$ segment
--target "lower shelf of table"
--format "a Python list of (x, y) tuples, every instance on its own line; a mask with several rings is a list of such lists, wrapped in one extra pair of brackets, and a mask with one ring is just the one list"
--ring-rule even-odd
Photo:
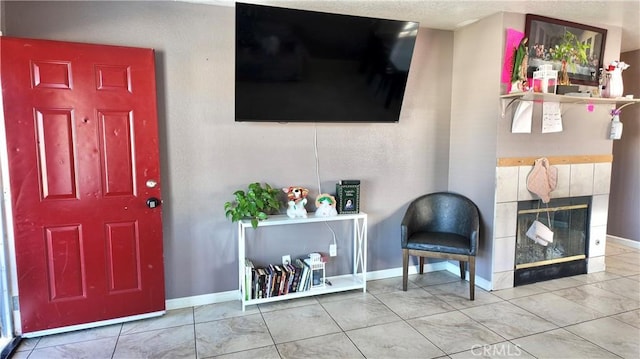
[(292, 293), (284, 295), (258, 299), (242, 300), (243, 310), (244, 310), (246, 306), (251, 305), (260, 304), (292, 299), (319, 295), (339, 292), (360, 289), (366, 292), (366, 282), (361, 274), (356, 275), (348, 275), (332, 277), (328, 277), (326, 278), (332, 285), (327, 284), (323, 287), (315, 288), (305, 291)]

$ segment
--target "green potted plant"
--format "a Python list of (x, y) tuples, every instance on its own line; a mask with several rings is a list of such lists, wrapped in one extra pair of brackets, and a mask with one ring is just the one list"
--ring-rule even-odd
[(279, 198), (280, 191), (271, 187), (269, 184), (265, 183), (264, 186), (257, 182), (248, 185), (247, 191), (238, 190), (233, 193), (236, 200), (224, 203), (225, 216), (235, 222), (242, 219), (251, 219), (252, 228), (257, 228), (259, 220), (268, 219), (268, 215), (278, 211), (281, 206), (281, 202)]
[(567, 69), (568, 64), (574, 68), (576, 64), (583, 65), (587, 65), (588, 63), (587, 49), (591, 48), (589, 44), (580, 42), (576, 35), (568, 31), (565, 31), (561, 43), (552, 48), (550, 52), (551, 59), (561, 61), (561, 68), (558, 83), (561, 85), (570, 85)]

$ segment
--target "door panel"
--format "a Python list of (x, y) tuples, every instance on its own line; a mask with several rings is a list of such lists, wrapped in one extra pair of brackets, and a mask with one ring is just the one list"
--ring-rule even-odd
[(42, 198), (46, 200), (61, 199), (76, 199), (76, 180), (77, 176), (75, 162), (74, 128), (72, 120), (72, 114), (70, 109), (35, 109), (36, 115), (37, 150)]
[(57, 61), (42, 61), (36, 60), (31, 63), (33, 76), (33, 88), (71, 89), (71, 71), (69, 62)]
[(133, 134), (133, 120), (131, 112), (117, 111), (98, 111), (99, 129), (100, 139), (102, 151), (101, 161), (102, 171), (104, 177), (102, 182), (104, 186), (103, 190), (106, 197), (121, 196), (135, 196), (134, 184), (133, 149), (135, 138)]
[(47, 252), (48, 272), (48, 279), (50, 296), (49, 300), (52, 302), (61, 300), (83, 298), (86, 294), (84, 257), (83, 255), (80, 225), (45, 228), (46, 248)]
[[(23, 333), (31, 332), (160, 311), (164, 311), (164, 288), (161, 207), (150, 209), (145, 205), (148, 197), (161, 198), (159, 171), (154, 55), (153, 50), (122, 47), (0, 37), (0, 75), (2, 84), (13, 214), (19, 296)], [(151, 189), (145, 186), (148, 179), (159, 184)]]
[(107, 224), (107, 257), (109, 288), (110, 293), (115, 293), (121, 291), (133, 291), (140, 290), (140, 282), (141, 274), (139, 251), (140, 249), (139, 234), (137, 222), (130, 222), (126, 223), (113, 223)]

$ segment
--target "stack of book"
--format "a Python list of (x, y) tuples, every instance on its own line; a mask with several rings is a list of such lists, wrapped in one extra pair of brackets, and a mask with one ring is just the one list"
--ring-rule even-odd
[(284, 264), (272, 264), (262, 267), (256, 267), (250, 259), (245, 259), (245, 286), (244, 300), (268, 298), (276, 296), (285, 295), (290, 293), (306, 291), (312, 288), (313, 276), (310, 258), (296, 259), (294, 263)]

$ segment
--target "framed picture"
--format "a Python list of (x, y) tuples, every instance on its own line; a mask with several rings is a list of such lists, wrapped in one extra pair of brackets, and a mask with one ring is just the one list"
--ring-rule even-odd
[(527, 44), (528, 50), (528, 57), (527, 76), (532, 79), (534, 71), (541, 65), (551, 64), (554, 70), (561, 71), (564, 60), (566, 64), (566, 68), (571, 84), (580, 84), (594, 86), (599, 86), (600, 68), (602, 68), (607, 30), (591, 26), (530, 14), (526, 14), (525, 36), (528, 40)]

